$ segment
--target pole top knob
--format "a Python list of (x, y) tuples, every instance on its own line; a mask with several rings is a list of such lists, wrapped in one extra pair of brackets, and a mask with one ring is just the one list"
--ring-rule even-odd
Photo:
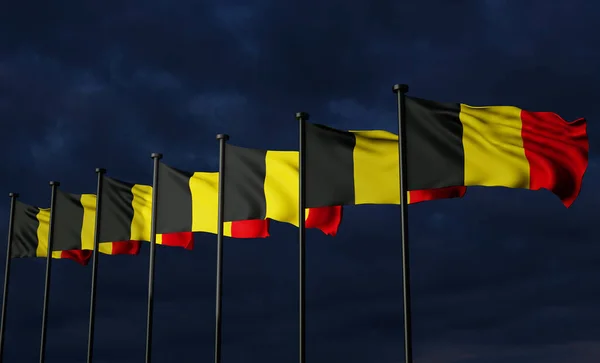
[(306, 121), (310, 119), (310, 115), (308, 113), (304, 112), (297, 112), (295, 115), (296, 119), (299, 121)]
[(396, 93), (401, 92), (399, 93), (404, 93), (408, 92), (409, 88), (410, 87), (406, 84), (395, 84), (393, 87), (393, 92)]

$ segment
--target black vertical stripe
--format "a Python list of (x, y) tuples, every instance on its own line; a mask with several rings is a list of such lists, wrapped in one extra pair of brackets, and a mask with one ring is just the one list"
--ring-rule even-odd
[(53, 251), (81, 250), (81, 236), (83, 224), (84, 212), (84, 208), (81, 202), (81, 195), (67, 193), (57, 190), (54, 218), (54, 222)]
[(440, 103), (406, 96), (407, 155), (408, 185), (408, 190), (419, 190), (464, 185), (464, 149), (462, 141), (463, 129), (459, 116), (460, 112), (460, 105), (455, 103)]
[(100, 242), (104, 242), (123, 241), (130, 240), (131, 232), (131, 226), (134, 215), (133, 204), (132, 206), (133, 197), (132, 188), (134, 184), (129, 183), (114, 179), (104, 176), (100, 209), (101, 209), (101, 218), (99, 238)]
[(321, 125), (306, 123), (306, 196), (307, 208), (313, 208), (340, 205), (351, 205), (355, 203), (354, 177), (354, 149), (356, 142), (355, 135), (350, 132), (335, 129)]
[(266, 150), (250, 149), (227, 144), (225, 158), (225, 192), (224, 205), (225, 203), (224, 215), (225, 221), (236, 221), (256, 219), (264, 219), (266, 215), (266, 201), (264, 187), (266, 172)]
[(189, 184), (190, 179), (193, 174), (188, 172), (182, 171), (161, 163), (159, 169), (158, 187), (157, 234), (192, 231), (192, 197)]
[(37, 216), (40, 210), (36, 207), (30, 206), (19, 201), (16, 201), (14, 215), (14, 222), (12, 240), (11, 258), (36, 257), (37, 248), (39, 243), (37, 234), (39, 223)]

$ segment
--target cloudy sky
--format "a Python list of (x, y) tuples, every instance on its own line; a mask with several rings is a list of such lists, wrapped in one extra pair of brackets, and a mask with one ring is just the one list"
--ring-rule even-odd
[[(499, 0), (353, 1), (331, 0), (76, 1), (6, 0), (0, 12), (0, 147), (3, 158), (1, 192), (20, 191), (24, 203), (48, 207), (50, 196), (49, 180), (61, 180), (63, 191), (86, 193), (95, 192), (95, 167), (106, 167), (110, 176), (149, 185), (152, 171), (151, 152), (162, 152), (166, 163), (188, 170), (217, 170), (217, 133), (230, 133), (232, 143), (248, 147), (293, 149), (297, 147), (296, 111), (309, 111), (313, 121), (340, 128), (397, 130), (392, 84), (408, 83), (411, 95), (442, 101), (519, 106), (532, 111), (555, 111), (568, 120), (586, 116), (591, 146), (590, 163), (579, 199), (567, 210), (552, 193), (475, 187), (461, 200), (435, 201), (409, 207), (413, 289), (415, 363), (591, 363), (600, 360), (600, 239), (597, 234), (600, 172), (594, 144), (600, 129), (597, 125), (600, 76), (600, 33), (595, 29), (600, 6), (591, 0), (517, 1)], [(309, 230), (307, 245), (307, 355), (309, 363), (354, 362), (402, 363), (403, 359), (401, 264), (398, 206), (363, 206), (346, 209), (339, 235), (333, 239)], [(276, 223), (269, 240), (225, 240), (223, 362), (293, 362), (297, 356), (297, 229)], [(213, 358), (215, 236), (197, 234), (195, 251), (159, 247), (156, 266), (154, 362), (207, 362)], [(146, 244), (140, 256), (101, 257), (99, 272), (96, 363), (141, 362), (144, 356), (148, 253)], [(81, 362), (85, 360), (91, 270), (69, 261), (54, 263), (49, 318), (47, 363)], [(36, 362), (38, 356), (45, 261), (41, 259), (14, 260), (7, 324), (6, 362)], [(8, 197), (0, 208), (0, 220), (8, 221)], [(0, 236), (6, 236), (6, 223), (1, 222)]]

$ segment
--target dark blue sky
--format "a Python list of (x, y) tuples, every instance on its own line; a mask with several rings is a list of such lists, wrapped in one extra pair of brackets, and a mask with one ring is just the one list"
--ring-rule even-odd
[[(591, 148), (590, 162), (579, 199), (567, 210), (552, 193), (492, 188), (472, 188), (463, 199), (431, 202), (410, 206), (413, 288), (415, 363), (591, 363), (600, 360), (600, 241), (597, 235), (600, 173), (596, 148), (600, 74), (600, 32), (595, 28), (600, 5), (586, 0), (524, 1), (479, 0), (465, 1), (315, 1), (77, 1), (5, 0), (0, 15), (0, 147), (4, 157), (0, 190), (21, 192), (23, 203), (49, 206), (51, 179), (62, 181), (63, 191), (87, 193), (95, 192), (95, 167), (106, 167), (110, 176), (139, 183), (151, 183), (151, 152), (162, 152), (166, 163), (188, 170), (217, 170), (217, 133), (230, 133), (232, 143), (247, 147), (292, 149), (297, 147), (296, 111), (310, 111), (313, 121), (340, 128), (397, 130), (393, 83), (409, 83), (411, 96), (479, 105), (510, 104), (534, 111), (555, 111), (567, 119), (587, 117)], [(398, 206), (347, 207), (339, 235), (330, 239), (313, 230), (308, 233), (307, 357), (309, 363), (354, 362), (398, 363), (403, 361), (401, 278)], [(297, 230), (290, 225), (273, 225), (272, 238), (263, 240), (225, 240), (223, 362), (293, 362), (297, 357)], [(159, 247), (156, 266), (154, 362), (208, 362), (213, 356), (215, 236), (197, 234), (195, 251)], [(139, 256), (101, 257), (99, 274), (96, 363), (142, 362), (144, 355), (148, 244)], [(91, 269), (66, 261), (55, 262), (49, 320), (47, 363), (83, 362), (85, 358)], [(6, 362), (37, 362), (45, 260), (15, 260), (7, 326)], [(8, 197), (0, 209), (0, 221), (8, 220)], [(1, 222), (0, 236), (6, 236), (6, 222)]]

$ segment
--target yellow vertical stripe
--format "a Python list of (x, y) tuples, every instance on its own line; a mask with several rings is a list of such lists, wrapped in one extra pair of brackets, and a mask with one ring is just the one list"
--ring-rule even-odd
[(195, 172), (189, 181), (189, 186), (191, 194), (192, 206), (192, 231), (197, 232), (217, 233), (218, 213), (218, 192), (219, 174), (215, 172)]
[[(83, 194), (81, 197), (81, 203), (84, 209), (81, 238), (82, 250), (94, 250), (95, 219), (96, 217), (96, 205), (97, 199), (95, 194)], [(113, 250), (112, 242), (103, 242), (99, 244), (99, 252), (105, 254), (111, 255)]]
[(288, 223), (298, 226), (299, 186), (299, 157), (298, 152), (292, 151), (267, 151), (265, 161), (265, 166), (266, 172), (264, 186), (266, 205), (266, 218), (270, 218), (277, 221)]
[[(36, 251), (36, 257), (47, 257), (48, 249), (49, 225), (50, 213), (50, 209), (40, 209), (37, 215), (38, 222), (39, 222), (38, 226), (37, 235), (38, 243)], [(52, 251), (52, 258), (61, 258), (62, 251)]]
[(463, 126), (463, 143), (465, 159), (465, 186), (511, 186), (515, 188), (528, 188), (530, 183), (529, 164), (525, 154), (521, 133), (522, 125), (519, 108), (508, 106), (474, 107), (461, 104), (460, 119)]
[(84, 209), (82, 225), (81, 238), (81, 250), (94, 250), (95, 219), (96, 213), (96, 195), (92, 194), (82, 194), (80, 200), (82, 205)]
[[(354, 161), (354, 172), (355, 204), (400, 204), (399, 177), (398, 136), (390, 132), (378, 130), (372, 131), (353, 131), (356, 141), (353, 157)], [(410, 196), (408, 201), (410, 204)]]
[(131, 240), (150, 241), (151, 212), (152, 204), (152, 187), (150, 186), (137, 184), (132, 187), (132, 192), (133, 196), (132, 205), (134, 213), (131, 228)]
[[(191, 194), (192, 206), (192, 231), (217, 234), (218, 222), (218, 199), (219, 173), (215, 172), (195, 172), (189, 181), (189, 186)], [(231, 222), (225, 222), (223, 232), (224, 236), (231, 237)]]
[(47, 256), (48, 250), (49, 223), (50, 215), (50, 208), (46, 209), (40, 209), (37, 217), (39, 223), (38, 227), (37, 234), (38, 243), (36, 251), (36, 256), (41, 257)]

